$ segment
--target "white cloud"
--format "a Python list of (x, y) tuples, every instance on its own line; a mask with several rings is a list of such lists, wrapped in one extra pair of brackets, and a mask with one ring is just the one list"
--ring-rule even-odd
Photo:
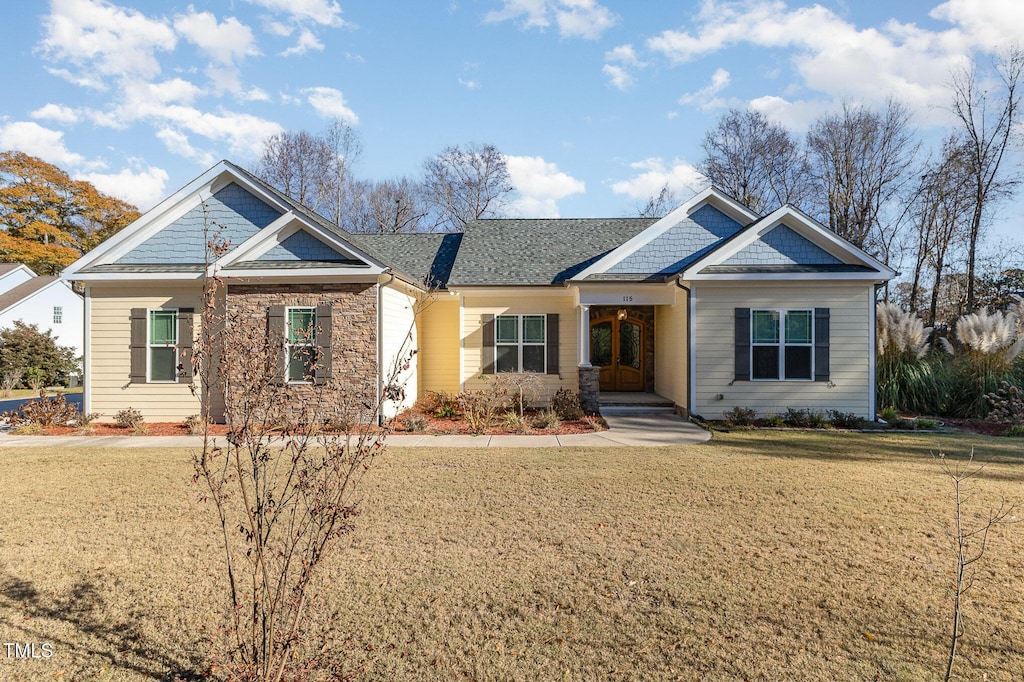
[(49, 103), (29, 114), (36, 119), (51, 120), (60, 123), (64, 123), (71, 124), (76, 123), (79, 119), (78, 113), (73, 109), (66, 106)]
[(517, 156), (505, 155), (505, 159), (509, 173), (511, 183), (521, 196), (516, 200), (514, 208), (517, 214), (533, 217), (559, 217), (557, 202), (571, 195), (585, 192), (585, 183), (559, 170), (557, 165), (546, 161), (541, 157)]
[(83, 70), (84, 74), (80, 78), (90, 82), (100, 80), (102, 76), (120, 77), (127, 74), (150, 78), (160, 73), (156, 52), (173, 50), (177, 41), (174, 32), (165, 20), (150, 18), (135, 10), (116, 6), (104, 0), (50, 0), (50, 14), (44, 18), (45, 36), (41, 43), (42, 50), (50, 59), (67, 61)]
[(544, 29), (552, 24), (552, 16), (561, 36), (567, 38), (581, 38), (595, 40), (618, 22), (619, 17), (595, 0), (503, 0), (502, 9), (489, 11), (485, 16), (485, 21), (494, 23), (509, 20), (519, 20), (524, 29), (537, 28)]
[[(992, 50), (994, 45), (982, 42), (982, 37), (992, 37), (997, 15), (987, 4), (952, 0), (933, 11), (933, 16), (960, 23), (945, 31), (931, 31), (892, 20), (878, 28), (860, 29), (820, 4), (792, 9), (780, 0), (754, 0), (738, 3), (705, 0), (693, 29), (667, 30), (647, 40), (647, 47), (676, 63), (684, 63), (742, 44), (773, 50), (787, 50), (803, 86), (832, 98), (878, 104), (894, 94), (924, 116), (932, 119), (949, 97), (945, 84), (952, 68), (961, 63), (971, 49)], [(1022, 9), (1005, 11), (1014, 27)], [(997, 0), (990, 5), (1011, 7), (1007, 0)]]
[(46, 67), (46, 71), (52, 75), (78, 86), (100, 91), (107, 91), (107, 86), (101, 79), (92, 77), (84, 74), (79, 75), (73, 74), (67, 69), (62, 69)]
[(694, 193), (697, 188), (707, 184), (707, 180), (693, 165), (675, 158), (669, 165), (663, 158), (652, 157), (629, 165), (637, 173), (632, 178), (611, 183), (612, 190), (617, 194), (623, 194), (633, 199), (642, 201), (657, 195), (666, 184), (669, 189), (678, 194)]
[(110, 174), (96, 173), (80, 173), (75, 175), (76, 179), (88, 181), (103, 193), (128, 202), (136, 206), (143, 212), (151, 208), (164, 198), (168, 173), (161, 168), (150, 166), (142, 170), (123, 169), (117, 173)]
[(618, 89), (624, 91), (630, 88), (635, 82), (633, 76), (623, 67), (617, 65), (605, 64), (601, 70), (608, 78), (609, 84)]
[(633, 47), (630, 43), (616, 47), (604, 54), (606, 63), (601, 71), (609, 78), (609, 84), (618, 89), (624, 91), (628, 89), (636, 82), (632, 73), (632, 69), (642, 69), (648, 65), (644, 62), (640, 61)]
[(358, 117), (345, 101), (342, 92), (336, 89), (328, 87), (313, 87), (301, 90), (302, 94), (307, 95), (307, 101), (318, 114), (326, 118), (337, 118), (350, 125), (357, 125)]
[(230, 65), (259, 54), (252, 31), (249, 27), (243, 24), (234, 17), (230, 17), (221, 22), (211, 12), (197, 12), (189, 6), (189, 13), (175, 16), (174, 28), (191, 43), (195, 45), (211, 59), (221, 64)]
[(605, 53), (605, 60), (609, 62), (616, 62), (621, 64), (634, 66), (641, 65), (634, 48), (632, 44), (625, 44), (616, 47)]
[(210, 152), (197, 149), (191, 145), (188, 136), (179, 131), (168, 128), (163, 128), (156, 133), (157, 138), (164, 144), (168, 151), (176, 155), (195, 161), (200, 165), (205, 167), (212, 166), (216, 159)]
[(463, 79), (462, 77), (458, 77), (458, 83), (462, 86), (469, 90), (475, 90), (480, 89), (481, 85), (478, 81), (470, 79)]
[(982, 3), (975, 0), (950, 0), (932, 9), (930, 17), (958, 25), (971, 43), (980, 46), (1010, 45), (1019, 42), (1024, 33), (1024, 4), (1017, 0), (986, 0)]
[(282, 56), (289, 56), (305, 54), (310, 51), (323, 51), (324, 45), (314, 33), (307, 29), (303, 29), (300, 33), (297, 43), (293, 46), (279, 53)]
[(711, 83), (707, 86), (693, 93), (687, 93), (680, 97), (678, 101), (682, 105), (696, 104), (700, 110), (707, 111), (720, 108), (726, 104), (725, 100), (715, 96), (729, 85), (731, 80), (729, 72), (722, 68), (718, 68), (712, 76)]
[(85, 161), (83, 156), (68, 150), (63, 139), (63, 132), (43, 127), (34, 122), (18, 121), (9, 123), (0, 127), (0, 149), (20, 151), (66, 169), (83, 165)]
[(238, 94), (243, 101), (260, 101), (267, 102), (271, 101), (270, 95), (263, 89), (257, 86), (253, 86), (249, 90)]
[(310, 22), (325, 26), (337, 27), (353, 25), (342, 19), (342, 10), (338, 3), (331, 0), (246, 0), (250, 3), (275, 12), (289, 15), (293, 20), (304, 23)]

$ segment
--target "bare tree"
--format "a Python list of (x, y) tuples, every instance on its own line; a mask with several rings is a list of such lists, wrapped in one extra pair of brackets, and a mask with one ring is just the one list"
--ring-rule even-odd
[(415, 182), (406, 177), (396, 179), (373, 182), (357, 183), (348, 221), (344, 226), (352, 232), (367, 233), (387, 233), (416, 232), (421, 230), (429, 212), (422, 199), (420, 189)]
[(679, 202), (675, 192), (670, 189), (667, 183), (660, 189), (657, 195), (650, 196), (643, 205), (636, 205), (636, 213), (638, 217), (645, 218), (659, 218), (664, 216), (677, 206)]
[(832, 230), (858, 247), (878, 253), (881, 244), (891, 242), (892, 235), (884, 234), (880, 221), (883, 210), (911, 178), (910, 170), (919, 146), (910, 127), (910, 114), (906, 106), (890, 99), (883, 114), (863, 107), (844, 104), (841, 113), (826, 115), (812, 124), (807, 137), (813, 175), (817, 186), (817, 195), (822, 204), (818, 210)]
[(295, 200), (336, 223), (342, 222), (351, 196), (352, 165), (361, 153), (361, 143), (350, 126), (336, 119), (323, 134), (316, 135), (303, 131), (287, 131), (265, 139), (263, 151), (253, 173)]
[(1016, 174), (1006, 176), (1002, 161), (1016, 134), (1015, 128), (1018, 124), (1021, 96), (1018, 89), (1024, 69), (1024, 50), (1014, 46), (995, 66), (998, 84), (989, 88), (981, 81), (975, 63), (954, 72), (951, 82), (953, 100), (952, 111), (961, 124), (969, 157), (974, 206), (968, 234), (967, 280), (967, 307), (969, 313), (976, 307), (975, 276), (977, 249), (984, 218), (993, 201), (1010, 193), (1020, 179)]
[(448, 231), (462, 231), (469, 221), (479, 218), (503, 216), (509, 205), (514, 192), (504, 155), (494, 145), (470, 143), (463, 148), (457, 145), (447, 147), (424, 163), (423, 194), (433, 216), (433, 228)]
[(706, 154), (698, 169), (717, 186), (733, 195), (739, 201), (757, 213), (766, 213), (786, 203), (799, 205), (809, 196), (811, 187), (808, 163), (804, 152), (789, 130), (782, 125), (771, 121), (759, 111), (731, 109), (719, 119), (716, 126), (705, 134), (701, 146)]
[(916, 246), (911, 289), (911, 310), (916, 311), (925, 271), (929, 266), (934, 274), (928, 320), (929, 327), (936, 324), (941, 285), (954, 250), (964, 240), (971, 204), (968, 158), (963, 142), (955, 133), (944, 140), (939, 158), (926, 166), (920, 180), (912, 210), (913, 223), (916, 229)]

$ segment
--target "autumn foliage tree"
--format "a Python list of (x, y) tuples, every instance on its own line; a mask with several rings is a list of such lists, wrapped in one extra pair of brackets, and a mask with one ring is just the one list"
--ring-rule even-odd
[(40, 159), (18, 151), (0, 152), (0, 239), (0, 262), (22, 262), (40, 274), (58, 274), (66, 266), (137, 218), (139, 213), (135, 206), (103, 194), (88, 182), (72, 179), (65, 171)]

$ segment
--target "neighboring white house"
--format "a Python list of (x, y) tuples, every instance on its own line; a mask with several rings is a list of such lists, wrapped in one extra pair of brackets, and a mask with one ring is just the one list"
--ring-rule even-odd
[(82, 296), (74, 292), (69, 285), (57, 276), (37, 276), (26, 266), (19, 264), (0, 264), (0, 328), (11, 328), (16, 320), (29, 324), (35, 324), (41, 332), (51, 331), (58, 345), (73, 347), (76, 357), (82, 356), (84, 344), (84, 302)]

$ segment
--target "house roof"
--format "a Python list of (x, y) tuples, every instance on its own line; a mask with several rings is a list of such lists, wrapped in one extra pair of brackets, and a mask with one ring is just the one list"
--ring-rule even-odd
[(391, 266), (392, 270), (410, 282), (430, 287), (447, 286), (457, 254), (459, 254), (464, 235), (460, 233), (400, 233), (398, 234), (350, 234), (348, 238), (381, 261)]
[(25, 267), (20, 263), (0, 263), (0, 277), (14, 271), (21, 267)]
[(10, 308), (36, 293), (60, 280), (60, 276), (38, 276), (25, 282), (0, 295), (0, 313), (4, 312)]
[(489, 219), (472, 221), (467, 226), (449, 280), (449, 285), (547, 285), (560, 283), (571, 278), (613, 249), (642, 231), (656, 221), (652, 218), (589, 218), (585, 219)]

